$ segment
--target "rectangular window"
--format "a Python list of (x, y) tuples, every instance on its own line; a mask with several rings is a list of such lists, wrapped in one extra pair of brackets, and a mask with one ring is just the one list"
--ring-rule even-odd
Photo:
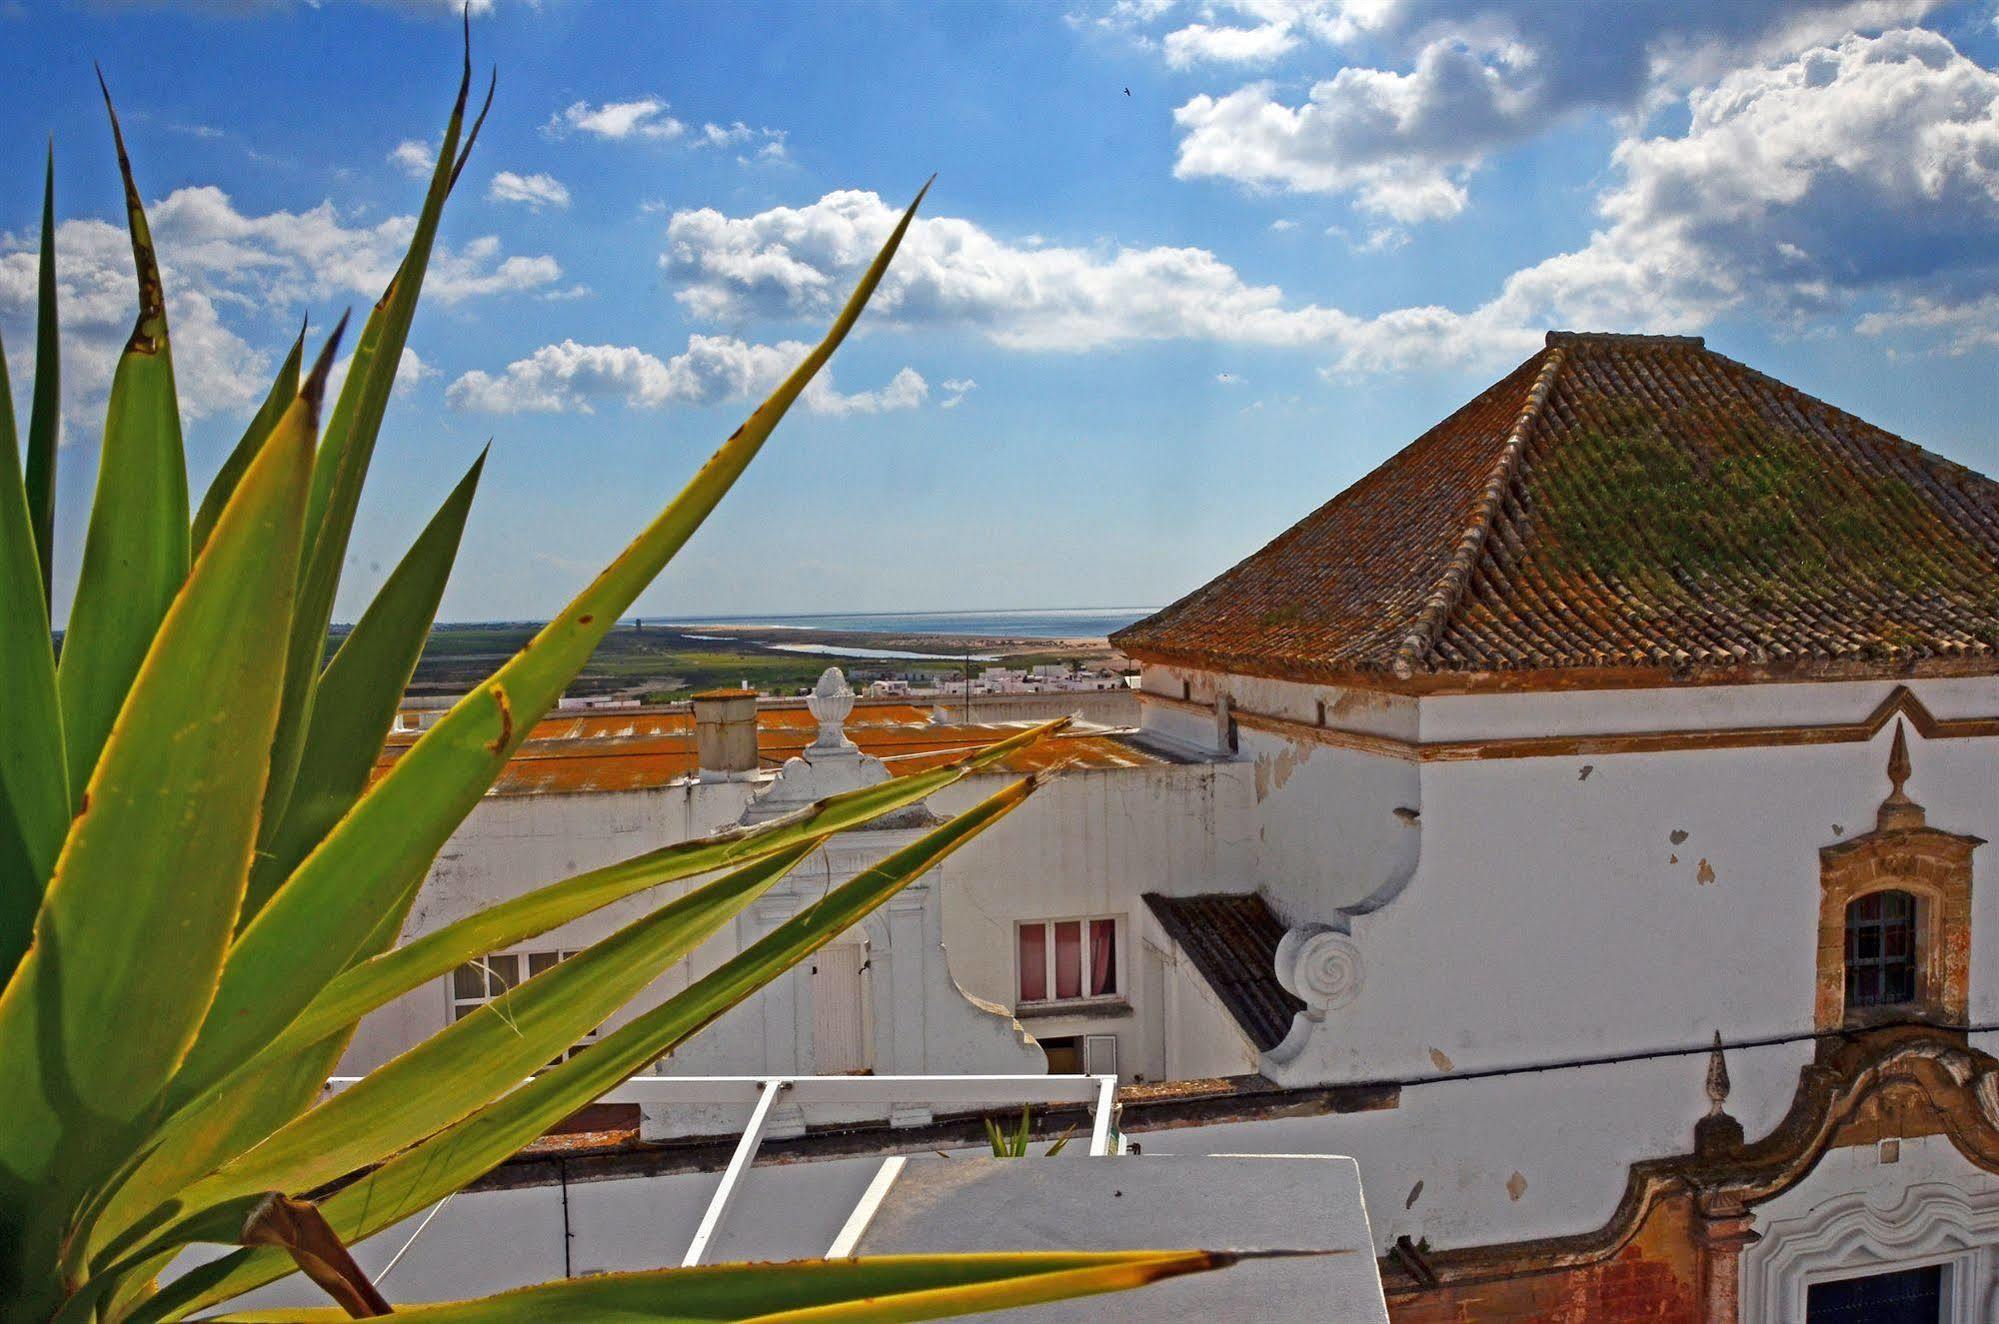
[[(576, 954), (576, 948), (541, 952), (493, 954), (457, 968), (451, 976), (451, 1021), (460, 1020), (529, 978), (540, 974)], [(551, 1061), (550, 1066), (565, 1059), (596, 1040), (602, 1027), (591, 1029), (575, 1044)]]
[(1044, 1004), (1111, 998), (1120, 995), (1118, 925), (1117, 917), (1084, 918), (1028, 922), (1017, 925), (1018, 1001), (1022, 1004)]

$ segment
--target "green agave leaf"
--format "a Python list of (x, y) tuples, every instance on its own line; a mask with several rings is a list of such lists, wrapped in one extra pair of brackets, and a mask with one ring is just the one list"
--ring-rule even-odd
[(970, 774), (982, 771), (1070, 723), (1065, 717), (1028, 728), (946, 767), (837, 795), (779, 819), (663, 848), (502, 902), (344, 971), (301, 1015), (251, 1061), (186, 1104), (154, 1136), (149, 1153), (117, 1187), (114, 1199), (94, 1226), (89, 1252), (95, 1262), (116, 1235), (222, 1161), (243, 1153), (314, 1101), (353, 1024), (370, 1011), (489, 952), (502, 950), (641, 890), (744, 863), (864, 824), (920, 800)]
[(141, 306), (136, 325), (116, 367), (109, 396), (96, 490), (78, 585), (65, 636), (58, 671), (71, 793), (80, 794), (156, 631), (188, 571), (188, 515), (184, 459), (163, 291), (148, 226), (108, 90), (104, 91), (122, 175)]
[[(713, 1324), (718, 1321), (793, 1324), (842, 1321), (923, 1321), (1135, 1288), (1176, 1276), (1224, 1268), (1240, 1258), (1227, 1252), (1189, 1251), (1059, 1252), (893, 1256), (770, 1264), (739, 1264), (595, 1276), (547, 1283), (473, 1301), (398, 1306), (395, 1314), (434, 1324), (537, 1324), (550, 1319), (647, 1320), (670, 1324)], [(219, 1320), (308, 1324), (349, 1318), (339, 1309), (277, 1309), (219, 1316)]]
[(254, 866), (245, 905), (245, 916), (254, 915), (279, 885), (361, 796), (424, 646), (451, 571), (486, 458), (483, 450), (393, 571), (319, 679), (297, 774), (281, 823), (264, 833), (266, 845)]
[(303, 326), (280, 368), (278, 375), (258, 411), (251, 420), (238, 444), (215, 475), (194, 518), (190, 538), (192, 555), (198, 555), (208, 538), (216, 521), (240, 479), (297, 393), (305, 331)]
[(208, 1020), (175, 1085), (181, 1103), (243, 1061), (290, 1020), (354, 957), (385, 915), (408, 905), (429, 863), (615, 622), (719, 502), (805, 387), (850, 330), (888, 265), (922, 198), (917, 195), (824, 339), (700, 470), (685, 489), (617, 559), (491, 679), (458, 703), (371, 788), (252, 920), (233, 949)]
[(58, 308), (55, 251), (53, 148), (51, 141), (47, 156), (39, 254), (36, 356), (25, 473), (27, 500), (42, 575), (45, 613), (49, 607), (53, 549), (57, 452), (61, 423)]
[[(1006, 787), (868, 869), (796, 915), (678, 995), (604, 1036), (600, 1041), (441, 1132), (399, 1154), (326, 1199), (321, 1208), (335, 1231), (350, 1245), (422, 1209), (488, 1171), (558, 1121), (652, 1062), (843, 932), (908, 883), (934, 867), (990, 825), (1024, 803), (1039, 783), (1033, 776)], [(264, 1250), (246, 1248), (198, 1267), (166, 1288), (134, 1318), (170, 1318), (226, 1300), (291, 1272), (289, 1259)]]
[(920, 801), (967, 776), (980, 772), (1070, 724), (1067, 717), (1036, 725), (947, 766), (832, 796), (782, 818), (664, 847), (504, 901), (343, 971), (271, 1045), (271, 1051), (280, 1053), (318, 1041), (399, 996), (483, 954), (504, 949), (648, 888), (751, 861), (807, 839), (828, 836), (854, 828)]
[(445, 1127), (501, 1095), (567, 1049), (756, 900), (822, 844), (816, 838), (790, 847), (691, 892), (516, 987), (386, 1064), (183, 1193), (181, 1207), (195, 1210), (268, 1190), (310, 1190), (388, 1156)]
[(32, 512), (22, 482), (14, 413), (3, 349), (0, 345), (0, 618), (9, 624), (0, 634), (0, 695), (6, 696), (6, 719), (0, 722), (0, 987), (5, 984), (28, 945), (34, 917), (68, 825), (70, 803), (41, 557), (37, 554)]
[(243, 750), (260, 748), (276, 718), (278, 666), (295, 578), (319, 399), (333, 346), (331, 341), (312, 378), (224, 511), (209, 548), (170, 607), (136, 676), (69, 830), (36, 922), (35, 939), (0, 1001), (0, 1295), (29, 1318), (55, 1286), (57, 1243), (81, 1196), (118, 1166), (150, 1122), (163, 1088), (194, 1036), (218, 977), (247, 874), (266, 768)]
[(287, 662), (283, 706), (272, 756), (272, 777), (265, 803), (263, 849), (285, 819), (314, 703), (315, 682), (322, 669), (326, 639), (359, 499), (414, 315), (442, 210), (491, 106), (491, 92), (458, 153), (471, 76), (468, 37), (461, 83), (410, 245), (394, 277), (366, 321), (316, 460), (307, 523), (308, 556), (301, 575)]

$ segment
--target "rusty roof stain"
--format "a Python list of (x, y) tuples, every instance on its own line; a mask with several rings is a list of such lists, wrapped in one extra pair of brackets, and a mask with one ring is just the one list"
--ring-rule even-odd
[[(661, 787), (695, 774), (697, 759), (693, 717), (684, 708), (582, 714), (558, 713), (539, 721), (494, 783), (493, 795), (524, 795), (630, 791)], [(905, 776), (939, 767), (1016, 733), (1032, 722), (970, 723), (933, 720), (929, 710), (906, 704), (857, 705), (845, 726), (848, 737), (866, 753), (880, 759), (893, 775)], [(1014, 753), (996, 767), (998, 772), (1020, 774), (1051, 769), (1098, 770), (1158, 766), (1173, 760), (1130, 742), (1121, 731), (1072, 727)], [(773, 770), (804, 751), (817, 735), (817, 723), (805, 709), (760, 707), (757, 713), (759, 764)], [(393, 732), (375, 766), (377, 778), (418, 739), (418, 732)]]
[(1289, 679), (1393, 685), (1433, 677), (1645, 673), (1658, 680), (1999, 671), (1999, 484), (1708, 349), (1700, 338), (1552, 333), (1541, 352), (1245, 561), (1162, 611), (1112, 636), (1114, 644), (1138, 659)]

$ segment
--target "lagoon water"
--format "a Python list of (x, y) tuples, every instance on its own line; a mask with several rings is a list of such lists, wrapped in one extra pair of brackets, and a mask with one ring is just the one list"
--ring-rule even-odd
[(684, 626), (720, 625), (786, 629), (1038, 638), (1092, 638), (1104, 636), (1152, 613), (1156, 607), (1029, 609), (974, 612), (821, 614), (720, 617), (662, 621), (661, 624)]

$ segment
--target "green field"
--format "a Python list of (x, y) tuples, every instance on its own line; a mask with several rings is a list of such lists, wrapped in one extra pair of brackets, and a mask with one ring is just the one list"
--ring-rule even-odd
[[(625, 695), (656, 703), (682, 698), (697, 690), (743, 684), (767, 693), (794, 693), (809, 689), (827, 665), (843, 665), (857, 685), (880, 674), (907, 674), (914, 669), (956, 675), (959, 669), (952, 663), (878, 662), (779, 652), (738, 640), (700, 640), (668, 628), (620, 624), (605, 639), (568, 691), (578, 695)], [(537, 622), (440, 624), (433, 630), (409, 690), (414, 694), (458, 693), (476, 684), (522, 647), (540, 626)]]

